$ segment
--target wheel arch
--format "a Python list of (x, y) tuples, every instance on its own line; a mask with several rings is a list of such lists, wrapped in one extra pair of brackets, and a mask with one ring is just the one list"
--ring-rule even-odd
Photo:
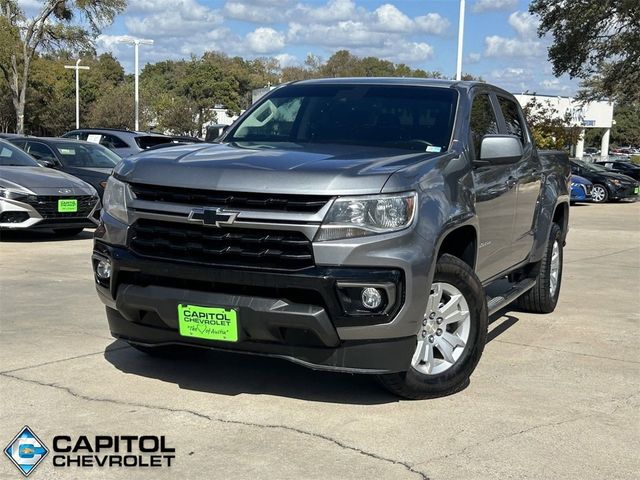
[(552, 223), (558, 224), (561, 230), (562, 234), (562, 240), (565, 240), (568, 232), (569, 210), (569, 202), (561, 202), (555, 207), (552, 219)]
[(436, 260), (445, 254), (449, 254), (463, 261), (474, 271), (477, 259), (478, 239), (477, 231), (474, 225), (466, 224), (454, 228), (446, 232), (442, 237), (438, 245)]

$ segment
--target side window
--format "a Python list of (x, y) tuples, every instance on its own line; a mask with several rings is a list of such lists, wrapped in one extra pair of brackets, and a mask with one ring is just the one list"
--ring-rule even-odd
[(128, 145), (121, 140), (115, 136), (111, 135), (103, 135), (101, 141), (100, 139), (100, 144), (110, 149), (123, 148), (128, 148)]
[(574, 174), (579, 175), (580, 173), (580, 169), (577, 165), (571, 164), (571, 173)]
[(41, 160), (49, 160), (53, 161), (57, 163), (57, 160), (52, 150), (47, 146), (43, 144), (39, 143), (32, 142), (28, 142), (27, 151), (30, 154), (35, 158)]
[(480, 94), (474, 98), (471, 111), (470, 126), (472, 141), (476, 160), (480, 158), (480, 148), (482, 139), (485, 135), (498, 133), (498, 129), (496, 117), (488, 95), (486, 94)]
[(74, 133), (70, 133), (63, 135), (63, 138), (77, 139), (80, 140), (86, 140), (87, 136), (88, 136), (87, 132), (72, 132)]
[(526, 143), (524, 133), (522, 122), (519, 112), (518, 106), (512, 101), (503, 97), (498, 97), (499, 104), (504, 117), (507, 129), (507, 133), (519, 137), (524, 145)]

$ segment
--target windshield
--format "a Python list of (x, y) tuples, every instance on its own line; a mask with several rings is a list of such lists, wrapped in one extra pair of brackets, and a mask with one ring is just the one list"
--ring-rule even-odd
[(443, 88), (387, 85), (344, 85), (293, 85), (277, 89), (232, 130), (224, 142), (279, 142), (344, 144), (387, 147), (432, 152), (447, 151), (450, 142), (457, 104), (457, 91)]
[(119, 156), (103, 146), (89, 143), (85, 144), (71, 143), (55, 143), (54, 146), (59, 154), (59, 158), (64, 167), (104, 168), (113, 168), (121, 159)]
[(19, 148), (0, 140), (0, 166), (20, 166), (39, 167), (40, 165), (29, 155)]

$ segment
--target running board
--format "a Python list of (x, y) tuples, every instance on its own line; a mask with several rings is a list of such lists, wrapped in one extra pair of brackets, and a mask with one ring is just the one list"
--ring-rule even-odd
[(536, 279), (526, 278), (518, 282), (510, 285), (509, 289), (495, 296), (491, 297), (487, 296), (487, 304), (489, 317), (501, 309), (514, 301), (529, 290), (535, 286)]

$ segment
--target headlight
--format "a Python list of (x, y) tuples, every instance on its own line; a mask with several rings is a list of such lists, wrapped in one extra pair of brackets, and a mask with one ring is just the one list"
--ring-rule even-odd
[(126, 195), (128, 187), (126, 184), (118, 180), (113, 177), (109, 177), (103, 197), (103, 207), (104, 211), (113, 217), (125, 223), (128, 223), (127, 207), (126, 202)]
[(392, 232), (404, 229), (410, 225), (415, 215), (416, 203), (416, 192), (406, 192), (408, 193), (386, 195), (343, 197), (337, 199), (331, 207), (314, 241), (324, 241), (359, 237)]
[(614, 185), (619, 187), (621, 185), (621, 181), (616, 179), (609, 179), (609, 182)]
[(4, 187), (0, 186), (0, 198), (15, 199), (25, 199), (25, 197), (31, 196), (35, 198), (35, 195), (30, 191), (26, 189), (12, 187), (12, 188), (8, 187)]

